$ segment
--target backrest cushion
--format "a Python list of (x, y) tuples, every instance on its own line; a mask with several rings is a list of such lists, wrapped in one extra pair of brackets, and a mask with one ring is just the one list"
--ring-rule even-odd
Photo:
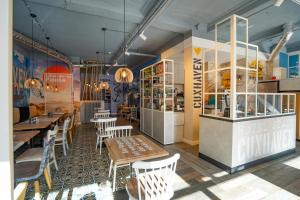
[(19, 122), (20, 120), (20, 113), (19, 108), (15, 107), (13, 109), (13, 123), (15, 124)]

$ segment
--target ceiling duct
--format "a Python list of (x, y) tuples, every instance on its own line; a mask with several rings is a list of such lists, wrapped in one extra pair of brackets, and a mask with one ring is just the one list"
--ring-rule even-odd
[(293, 24), (286, 24), (283, 26), (284, 32), (283, 30), (283, 34), (281, 38), (275, 47), (272, 51), (268, 60), (270, 62), (272, 62), (274, 59), (279, 53), (282, 48), (289, 40), (293, 34), (294, 33), (294, 29)]

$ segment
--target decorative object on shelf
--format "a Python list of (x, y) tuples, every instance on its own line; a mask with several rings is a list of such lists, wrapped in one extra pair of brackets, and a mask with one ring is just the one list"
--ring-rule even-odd
[[(117, 70), (115, 74), (115, 81), (121, 83), (131, 83), (133, 80), (133, 75), (132, 71), (128, 68), (127, 67), (122, 67)], [(123, 62), (124, 66), (126, 66), (126, 39), (125, 22), (125, 0), (124, 1), (124, 34), (124, 39), (123, 56)]]
[(30, 15), (32, 19), (32, 29), (31, 46), (31, 62), (30, 69), (31, 77), (26, 80), (24, 85), (25, 85), (26, 88), (32, 88), (36, 87), (36, 85), (38, 81), (35, 77), (34, 79), (33, 72), (35, 62), (34, 49), (34, 43), (33, 39), (34, 35), (34, 21), (37, 16), (33, 13), (30, 13)]
[[(105, 46), (106, 42), (106, 30), (107, 30), (104, 26), (102, 29), (104, 33), (103, 36), (104, 34), (104, 39), (103, 41), (104, 47), (103, 49), (104, 63), (105, 64), (101, 65), (101, 79), (103, 75), (102, 67), (103, 69), (103, 65), (105, 65), (106, 61), (106, 44)], [(100, 89), (104, 89), (105, 90), (109, 89), (109, 83), (106, 81), (101, 81), (100, 84)]]

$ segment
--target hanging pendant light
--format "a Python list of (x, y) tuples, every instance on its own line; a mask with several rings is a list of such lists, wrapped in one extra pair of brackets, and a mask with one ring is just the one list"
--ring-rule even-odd
[(25, 88), (32, 88), (36, 86), (38, 81), (35, 77), (34, 79), (33, 72), (35, 62), (34, 51), (34, 21), (37, 16), (33, 13), (30, 13), (30, 15), (32, 19), (32, 28), (31, 26), (32, 30), (31, 41), (32, 42), (31, 47), (31, 59), (32, 63), (30, 67), (31, 78), (30, 76), (30, 78), (26, 80), (24, 84)]
[[(50, 37), (46, 37), (47, 43), (47, 55), (46, 62), (47, 68), (49, 65), (49, 57), (48, 57), (49, 43)], [(51, 88), (50, 83), (49, 85), (48, 77), (45, 78), (47, 78), (46, 83), (46, 89), (48, 92)]]
[[(117, 70), (115, 74), (115, 81), (121, 83), (131, 83), (133, 80), (133, 75), (132, 71), (128, 68), (126, 67), (122, 67)], [(124, 66), (126, 63), (126, 37), (125, 22), (126, 24), (125, 17), (125, 0), (124, 1), (124, 34), (124, 41), (123, 54), (123, 58)]]
[[(55, 72), (56, 76), (55, 83), (54, 92), (59, 92), (58, 86), (57, 83), (58, 75), (58, 71), (57, 66), (58, 68), (57, 58), (56, 60), (56, 64), (55, 68), (56, 74)], [(56, 52), (57, 53), (58, 53), (57, 49)]]
[[(104, 26), (102, 29), (104, 33), (103, 36), (104, 34), (103, 42), (104, 46), (103, 50), (104, 60), (103, 58), (104, 62), (103, 62), (104, 64), (102, 65), (101, 66), (101, 79), (103, 75), (103, 73), (102, 69), (103, 65), (105, 65), (106, 61), (106, 44), (105, 46), (106, 42), (106, 30), (107, 30)], [(105, 90), (109, 89), (109, 83), (106, 81), (101, 81), (100, 84), (100, 89), (105, 89)]]
[[(98, 78), (100, 77), (96, 77), (95, 90), (97, 92), (101, 91), (100, 90), (98, 83)], [(96, 53), (97, 57), (97, 61), (96, 63), (98, 66), (99, 62), (99, 53), (101, 52), (97, 51)], [(98, 70), (97, 72), (96, 70), (96, 75), (98, 75)], [(97, 68), (95, 69), (97, 70)]]

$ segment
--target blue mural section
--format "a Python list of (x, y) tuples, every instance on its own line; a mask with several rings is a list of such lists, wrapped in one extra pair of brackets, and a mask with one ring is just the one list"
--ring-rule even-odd
[(30, 65), (31, 65), (29, 56), (30, 54), (29, 52), (22, 48), (17, 46), (14, 46), (13, 55), (13, 103), (14, 107), (21, 107), (26, 106), (29, 104), (30, 90), (24, 87), (25, 80), (29, 77), (30, 71)]
[[(47, 64), (47, 55), (38, 51), (34, 51), (34, 66), (32, 60), (31, 49), (17, 42), (14, 42), (13, 51), (13, 107), (24, 107), (28, 106), (32, 104), (37, 105), (39, 109), (43, 110), (45, 105), (44, 90), (43, 88), (45, 71), (51, 67), (56, 66), (66, 67), (68, 65), (55, 59), (48, 56), (48, 67)], [(25, 88), (25, 81), (32, 76), (38, 80), (38, 83), (34, 89)]]

